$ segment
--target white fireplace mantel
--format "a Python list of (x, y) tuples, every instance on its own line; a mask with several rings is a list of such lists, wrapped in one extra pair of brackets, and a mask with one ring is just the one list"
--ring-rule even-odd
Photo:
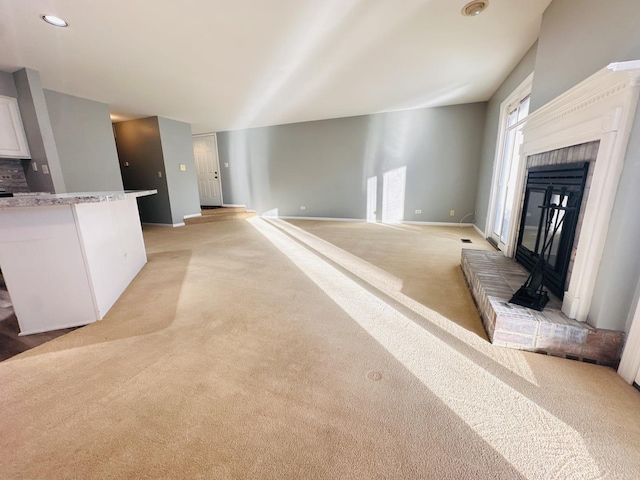
[[(590, 190), (587, 199), (581, 231), (589, 233), (579, 235), (574, 264), (568, 289), (565, 293), (562, 310), (569, 317), (582, 321), (586, 321), (604, 247), (613, 206), (631, 129), (637, 106), (640, 83), (640, 60), (610, 64), (530, 115), (523, 129), (522, 159), (532, 155), (592, 141), (599, 140), (600, 144), (594, 167)], [(516, 191), (523, 192), (526, 179), (526, 162), (521, 162)], [(517, 225), (513, 225), (510, 233), (511, 245), (515, 244)]]

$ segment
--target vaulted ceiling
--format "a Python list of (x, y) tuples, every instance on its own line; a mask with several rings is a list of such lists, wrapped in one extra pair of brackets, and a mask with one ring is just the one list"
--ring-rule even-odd
[[(0, 0), (0, 69), (10, 72), (22, 67), (38, 70), (45, 88), (110, 104), (114, 120), (156, 115), (192, 123), (194, 133), (209, 132), (431, 106), (449, 105), (487, 100), (538, 36), (541, 15), (551, 0), (491, 0), (488, 10), (476, 17), (463, 17), (460, 12), (468, 0), (125, 0), (94, 1), (76, 0)], [(63, 29), (50, 26), (40, 19), (41, 14), (53, 14), (65, 19), (71, 26)]]

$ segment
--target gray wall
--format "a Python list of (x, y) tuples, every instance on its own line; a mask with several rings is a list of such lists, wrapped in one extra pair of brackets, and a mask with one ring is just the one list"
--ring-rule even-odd
[[(46, 103), (38, 72), (30, 69), (22, 69), (13, 73), (18, 102), (31, 155), (31, 162), (24, 162), (26, 178), (31, 190), (43, 192), (64, 193), (66, 189), (59, 161), (57, 150)], [(38, 171), (34, 171), (29, 167), (32, 162), (36, 162), (38, 166)], [(44, 174), (43, 165), (47, 166), (50, 174)]]
[[(382, 177), (385, 172), (401, 167), (407, 167), (407, 177), (404, 219), (408, 221), (455, 222), (474, 210), (479, 160), (486, 103), (473, 104), (387, 113), (219, 133), (218, 139), (224, 202), (245, 205), (261, 214), (274, 209), (281, 215), (364, 219), (366, 215), (366, 186), (368, 177), (376, 176), (378, 180), (378, 219), (381, 213)], [(454, 217), (448, 216), (451, 209), (457, 211)], [(421, 209), (423, 214), (414, 214), (415, 209)], [(306, 210), (300, 211), (300, 205), (306, 206)]]
[(0, 95), (8, 97), (17, 98), (17, 92), (12, 74), (4, 71), (0, 71)]
[(640, 40), (639, 35), (640, 15), (640, 6), (637, 0), (554, 0), (543, 14), (535, 68), (535, 75), (532, 99), (532, 109), (538, 108), (586, 78), (611, 62), (640, 59)]
[[(174, 224), (181, 223), (186, 215), (200, 214), (200, 204), (195, 167), (193, 144), (190, 124), (158, 117), (158, 121), (165, 169), (169, 195), (172, 219)], [(180, 170), (180, 165), (185, 165), (186, 171)]]
[(123, 190), (123, 185), (109, 112), (108, 105), (101, 103), (48, 90), (44, 92), (64, 180), (68, 192), (106, 191)]
[(491, 185), (496, 152), (500, 114), (500, 107), (502, 103), (534, 70), (537, 48), (537, 41), (528, 51), (490, 99), (488, 103), (479, 171), (475, 212), (475, 224), (480, 230), (485, 231), (489, 205)]
[[(114, 130), (118, 155), (125, 189), (137, 190), (158, 189), (158, 194), (138, 198), (141, 221), (148, 223), (173, 224), (165, 172), (159, 126), (157, 117), (150, 117), (141, 119), (127, 121), (114, 124)], [(159, 171), (163, 177), (157, 176)]]

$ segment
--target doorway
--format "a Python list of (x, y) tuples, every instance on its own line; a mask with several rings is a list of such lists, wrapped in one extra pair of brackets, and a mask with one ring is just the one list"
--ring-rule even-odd
[(219, 161), (217, 147), (217, 139), (215, 134), (193, 136), (194, 157), (195, 161), (197, 181), (201, 206), (222, 206), (223, 202), (220, 175)]

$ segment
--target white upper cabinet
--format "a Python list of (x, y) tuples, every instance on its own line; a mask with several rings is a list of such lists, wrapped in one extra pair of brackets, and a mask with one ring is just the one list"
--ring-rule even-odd
[(30, 154), (21, 117), (18, 106), (17, 99), (10, 97), (0, 96), (0, 157), (21, 158), (30, 158)]

